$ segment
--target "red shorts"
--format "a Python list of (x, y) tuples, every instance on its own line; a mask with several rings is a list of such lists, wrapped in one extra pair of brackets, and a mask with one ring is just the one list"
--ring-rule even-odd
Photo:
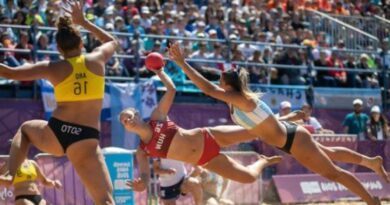
[(214, 158), (220, 154), (220, 147), (217, 143), (214, 138), (211, 134), (207, 129), (202, 129), (201, 131), (203, 135), (204, 139), (204, 147), (202, 155), (197, 164), (199, 165), (203, 165), (207, 163)]

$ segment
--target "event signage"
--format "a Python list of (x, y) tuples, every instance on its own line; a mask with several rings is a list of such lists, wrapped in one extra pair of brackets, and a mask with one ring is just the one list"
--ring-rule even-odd
[[(282, 203), (297, 203), (320, 202), (326, 202), (338, 200), (359, 200), (356, 195), (347, 190), (343, 185), (326, 179), (316, 174), (304, 174), (302, 175), (274, 175), (273, 178), (277, 191)], [(374, 173), (355, 173), (355, 175), (367, 190), (375, 196), (382, 198), (390, 198), (390, 184), (386, 183), (384, 180)]]
[(135, 204), (134, 192), (129, 189), (126, 184), (126, 180), (133, 180), (133, 165), (134, 161), (133, 156), (134, 153), (135, 152), (119, 148), (110, 147), (102, 149), (103, 151), (107, 167), (110, 175), (111, 181), (113, 185), (113, 195), (116, 205), (131, 205)]

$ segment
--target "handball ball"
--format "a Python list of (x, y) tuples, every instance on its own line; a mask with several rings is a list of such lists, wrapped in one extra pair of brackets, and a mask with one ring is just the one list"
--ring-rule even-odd
[(155, 52), (151, 52), (153, 53), (148, 54), (145, 60), (145, 65), (147, 69), (152, 70), (160, 70), (164, 65), (164, 60), (163, 56), (159, 53)]

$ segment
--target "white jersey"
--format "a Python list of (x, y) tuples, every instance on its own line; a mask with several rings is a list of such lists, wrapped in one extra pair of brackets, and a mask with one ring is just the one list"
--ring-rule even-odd
[(186, 176), (187, 174), (185, 167), (183, 162), (178, 161), (169, 159), (165, 159), (161, 158), (160, 161), (161, 159), (160, 165), (161, 169), (170, 169), (168, 168), (175, 169), (176, 171), (176, 173), (171, 175), (172, 174), (167, 174), (159, 175), (159, 178), (160, 186), (164, 187), (168, 187), (176, 184)]

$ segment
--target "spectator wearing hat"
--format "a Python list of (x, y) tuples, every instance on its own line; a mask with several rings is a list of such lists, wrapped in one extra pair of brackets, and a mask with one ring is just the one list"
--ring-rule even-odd
[(389, 139), (390, 133), (388, 122), (385, 116), (382, 114), (379, 106), (376, 105), (371, 108), (370, 118), (367, 124), (367, 130), (368, 138), (373, 141), (381, 140), (385, 140)]
[(206, 38), (207, 38), (205, 29), (206, 25), (205, 22), (201, 21), (197, 22), (195, 31), (192, 32), (192, 37), (196, 37), (196, 38), (200, 36), (201, 35), (205, 37)]
[(279, 106), (279, 113), (276, 114), (275, 117), (278, 118), (288, 115), (290, 112), (291, 114), (291, 103), (288, 101), (282, 101)]
[(140, 15), (141, 17), (140, 22), (141, 26), (147, 30), (152, 26), (152, 22), (150, 18), (150, 12), (149, 7), (145, 6), (141, 8), (141, 12)]
[(354, 112), (347, 114), (343, 122), (344, 130), (345, 133), (357, 135), (359, 140), (364, 140), (365, 138), (365, 133), (367, 130), (367, 122), (369, 119), (368, 115), (367, 115), (361, 111), (363, 111), (363, 101), (360, 99), (355, 99), (353, 102)]

